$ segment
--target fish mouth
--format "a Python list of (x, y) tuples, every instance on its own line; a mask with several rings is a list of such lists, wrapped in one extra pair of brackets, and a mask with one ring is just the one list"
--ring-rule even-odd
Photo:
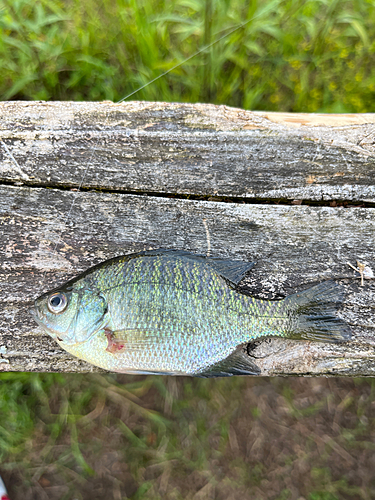
[(38, 312), (35, 307), (33, 307), (29, 309), (29, 312), (35, 321), (40, 325), (42, 325), (42, 322), (39, 316)]
[(36, 307), (34, 307), (29, 309), (29, 312), (35, 321), (45, 332), (54, 337), (55, 336), (53, 331), (52, 331), (48, 328), (43, 320), (47, 320), (46, 319), (45, 315), (37, 310)]
[(33, 307), (29, 309), (29, 312), (33, 318), (38, 324), (39, 325), (45, 328), (44, 320), (45, 321), (47, 320), (47, 316), (40, 311), (38, 310), (36, 306), (33, 306)]
[(46, 325), (43, 320), (46, 320), (46, 316), (44, 314), (37, 310), (35, 306), (31, 308), (30, 307), (29, 312), (38, 325), (47, 333), (53, 338), (57, 340), (58, 337), (57, 337), (55, 332), (46, 326)]

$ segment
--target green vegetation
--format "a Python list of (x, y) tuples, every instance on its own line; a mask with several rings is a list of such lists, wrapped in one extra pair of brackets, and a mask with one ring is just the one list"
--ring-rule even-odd
[(224, 38), (208, 50), (191, 59), (136, 94), (134, 99), (195, 102), (206, 101), (252, 109), (317, 112), (373, 112), (375, 86), (375, 2), (368, 0), (277, 0), (243, 2), (239, 0), (181, 0), (170, 2), (163, 0), (84, 0), (42, 0), (31, 2), (24, 0), (4, 0), (0, 6), (0, 99), (88, 100), (119, 100), (185, 60), (204, 46), (218, 39), (246, 21), (246, 25)]

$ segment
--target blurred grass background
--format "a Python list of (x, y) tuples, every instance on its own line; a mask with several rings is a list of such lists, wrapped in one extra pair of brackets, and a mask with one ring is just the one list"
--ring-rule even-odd
[(118, 375), (2, 374), (0, 389), (0, 450), (1, 472), (13, 499), (98, 499), (197, 500), (201, 499), (232, 500), (316, 500), (371, 499), (375, 497), (375, 452), (374, 398), (375, 384), (374, 380), (328, 379), (236, 378), (203, 380), (187, 378), (126, 376)]
[[(0, 375), (0, 471), (14, 499), (125, 499), (310, 500), (375, 499), (375, 458), (374, 381), (370, 379), (269, 379), (235, 378), (224, 380), (107, 375), (5, 374)], [(218, 103), (250, 109), (317, 112), (374, 112), (375, 84), (375, 2), (371, 0), (280, 0), (242, 2), (238, 0), (100, 0), (36, 0), (0, 0), (0, 99), (109, 100), (118, 101), (246, 21), (246, 25), (135, 95), (134, 99)]]
[(373, 110), (375, 91), (375, 2), (371, 0), (271, 0), (264, 1), (220, 0), (65, 0), (0, 0), (0, 99), (89, 100), (119, 100), (174, 66), (243, 23), (248, 23), (200, 55), (192, 59), (138, 93), (134, 98), (142, 100), (209, 102), (251, 109), (316, 112), (364, 112)]

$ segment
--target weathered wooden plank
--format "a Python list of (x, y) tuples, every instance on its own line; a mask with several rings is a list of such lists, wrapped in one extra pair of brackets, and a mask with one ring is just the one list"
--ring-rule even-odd
[(157, 247), (182, 248), (199, 253), (258, 261), (257, 265), (243, 283), (245, 289), (256, 296), (278, 298), (328, 278), (338, 279), (347, 291), (346, 302), (340, 314), (353, 326), (353, 341), (334, 345), (307, 342), (268, 340), (254, 344), (249, 350), (264, 375), (288, 374), (375, 375), (375, 321), (374, 316), (375, 280), (366, 280), (363, 287), (346, 263), (359, 260), (375, 270), (374, 245), (374, 208), (342, 208), (299, 206), (280, 206), (222, 203), (93, 192), (77, 192), (31, 187), (0, 186), (0, 261), (0, 299), (2, 314), (0, 318), (0, 370), (58, 371), (84, 371), (96, 369), (68, 355), (35, 325), (27, 310), (35, 297), (101, 260), (132, 251)]
[(290, 199), (313, 200), (345, 200), (351, 202), (375, 202), (375, 114), (349, 115), (316, 115), (254, 112), (213, 105), (134, 102), (112, 103), (0, 102), (0, 180), (38, 185), (77, 187), (83, 182), (83, 187), (131, 192), (165, 193), (225, 197), (235, 197), (266, 200)]

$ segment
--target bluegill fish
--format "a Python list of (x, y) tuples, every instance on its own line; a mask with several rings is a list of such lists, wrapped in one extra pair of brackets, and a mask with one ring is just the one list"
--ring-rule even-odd
[(244, 346), (256, 339), (267, 337), (278, 337), (324, 341), (343, 341), (351, 337), (349, 326), (336, 315), (336, 306), (342, 299), (340, 288), (333, 281), (325, 282), (279, 301), (259, 300), (239, 292), (236, 287), (254, 264), (196, 255), (185, 251), (159, 249), (117, 257), (93, 267), (64, 285), (36, 299), (32, 314), (38, 324), (68, 352), (95, 365), (111, 371), (129, 373), (209, 376), (227, 376), (235, 374), (260, 374), (259, 369), (245, 351)]

